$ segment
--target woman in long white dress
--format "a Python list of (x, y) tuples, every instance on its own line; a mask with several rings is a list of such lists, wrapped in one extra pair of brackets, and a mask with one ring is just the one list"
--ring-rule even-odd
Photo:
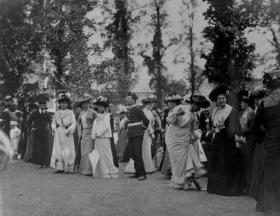
[[(199, 177), (205, 173), (203, 166), (199, 159), (198, 155), (195, 149), (196, 143), (198, 139), (197, 135), (194, 132), (196, 121), (194, 113), (189, 109), (191, 109), (189, 105), (178, 105), (170, 112), (167, 118), (168, 126), (165, 137), (166, 144), (168, 151), (170, 159), (172, 170), (171, 186), (177, 189), (188, 189), (193, 179)], [(173, 95), (166, 99), (167, 103), (174, 103), (174, 101), (178, 101), (181, 97), (177, 95)]]
[[(146, 173), (152, 173), (156, 171), (154, 160), (152, 158), (152, 154), (151, 149), (153, 140), (155, 137), (154, 132), (155, 118), (151, 110), (153, 110), (152, 109), (154, 105), (154, 99), (149, 97), (150, 98), (143, 98), (142, 101), (145, 107), (143, 108), (144, 113), (149, 120), (150, 122), (147, 129), (144, 134), (142, 149), (142, 156)], [(125, 169), (125, 173), (135, 173), (134, 164), (134, 162), (131, 158)]]
[(112, 132), (110, 122), (110, 113), (105, 112), (109, 104), (107, 98), (103, 97), (98, 97), (95, 103), (98, 107), (98, 114), (96, 119), (94, 120), (92, 130), (92, 138), (95, 143), (95, 150), (100, 154), (100, 158), (97, 164), (96, 169), (94, 169), (93, 176), (96, 177), (100, 177), (104, 179), (114, 178), (118, 178), (118, 168), (114, 166), (111, 144)]
[(51, 167), (57, 170), (57, 172), (73, 173), (74, 171), (75, 155), (76, 157), (75, 151), (73, 134), (76, 127), (76, 123), (75, 116), (72, 110), (69, 109), (70, 104), (70, 100), (67, 95), (63, 94), (58, 101), (60, 108), (57, 112), (56, 110), (52, 123), (52, 129), (54, 133), (54, 142), (51, 160)]

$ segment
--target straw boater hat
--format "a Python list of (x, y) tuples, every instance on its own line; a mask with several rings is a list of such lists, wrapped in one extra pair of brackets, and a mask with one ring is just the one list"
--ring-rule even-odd
[(166, 103), (170, 102), (181, 103), (182, 99), (183, 98), (179, 95), (175, 94), (171, 94), (166, 96), (165, 101)]
[(108, 99), (106, 97), (100, 96), (95, 100), (94, 104), (98, 106), (101, 106), (108, 107), (110, 103)]
[(154, 95), (150, 95), (150, 96), (142, 98), (141, 103), (142, 101), (143, 105), (153, 103), (156, 101), (156, 97)]
[(210, 92), (209, 97), (211, 101), (215, 102), (217, 101), (217, 97), (220, 95), (223, 95), (228, 96), (229, 94), (229, 90), (227, 86), (221, 85), (223, 86), (219, 86), (215, 88)]
[(190, 98), (190, 102), (191, 104), (195, 104), (201, 108), (206, 108), (210, 106), (210, 103), (204, 96), (200, 95), (192, 95)]
[(12, 125), (17, 126), (18, 125), (16, 121), (11, 121), (10, 123), (11, 127)]

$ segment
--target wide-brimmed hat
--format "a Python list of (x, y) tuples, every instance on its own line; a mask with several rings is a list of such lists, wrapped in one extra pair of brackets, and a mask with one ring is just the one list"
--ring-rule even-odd
[(178, 103), (182, 101), (182, 97), (180, 95), (174, 94), (170, 94), (165, 97), (165, 101), (166, 103), (169, 102), (174, 102)]
[(211, 91), (209, 95), (209, 99), (214, 102), (215, 101), (217, 101), (217, 97), (220, 95), (223, 95), (228, 96), (229, 94), (229, 90), (227, 86), (223, 85), (222, 85), (220, 86), (219, 86), (215, 88)]
[(275, 69), (268, 71), (264, 72), (263, 79), (263, 84), (267, 85), (268, 84), (272, 81), (280, 80), (280, 68), (275, 68)]
[(65, 93), (61, 93), (59, 96), (57, 101), (59, 102), (57, 103), (68, 102), (66, 103), (70, 104), (70, 98), (69, 94)]
[(249, 99), (250, 95), (249, 90), (247, 89), (241, 89), (237, 94), (238, 99), (241, 101), (246, 102), (244, 103), (249, 103), (250, 97)]
[(77, 102), (76, 100), (76, 106), (81, 107), (82, 105), (83, 104), (89, 102), (94, 98), (90, 97), (86, 96), (88, 97), (84, 97), (80, 98)]
[(263, 88), (265, 87), (259, 86), (257, 87), (252, 91), (250, 96), (255, 99), (261, 99), (265, 97), (267, 93), (267, 89)]
[(100, 96), (95, 100), (94, 104), (98, 106), (103, 106), (108, 107), (110, 103), (108, 99), (106, 97)]
[(191, 95), (190, 99), (190, 103), (192, 104), (196, 104), (198, 106), (202, 108), (206, 108), (210, 106), (210, 101), (207, 100), (204, 96), (200, 95)]

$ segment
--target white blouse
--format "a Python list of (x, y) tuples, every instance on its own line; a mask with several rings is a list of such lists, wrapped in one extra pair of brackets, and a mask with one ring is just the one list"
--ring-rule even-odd
[(110, 114), (108, 113), (101, 113), (103, 114), (98, 114), (96, 119), (94, 120), (92, 130), (92, 137), (93, 139), (100, 138), (111, 138), (112, 136), (112, 134), (110, 122)]
[(225, 122), (228, 117), (230, 114), (232, 110), (232, 107), (230, 105), (226, 104), (225, 108), (221, 109), (220, 110), (218, 106), (214, 108), (211, 114), (211, 118), (213, 126), (214, 127), (220, 129), (225, 128)]

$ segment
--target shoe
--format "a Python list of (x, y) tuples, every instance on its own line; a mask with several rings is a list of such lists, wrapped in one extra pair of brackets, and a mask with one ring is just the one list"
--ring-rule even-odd
[(139, 176), (137, 175), (133, 175), (129, 176), (129, 178), (139, 178)]
[(146, 180), (146, 176), (141, 176), (137, 178), (138, 181), (142, 181)]
[(202, 191), (202, 187), (201, 187), (200, 183), (195, 180), (193, 182), (195, 186), (198, 191)]

